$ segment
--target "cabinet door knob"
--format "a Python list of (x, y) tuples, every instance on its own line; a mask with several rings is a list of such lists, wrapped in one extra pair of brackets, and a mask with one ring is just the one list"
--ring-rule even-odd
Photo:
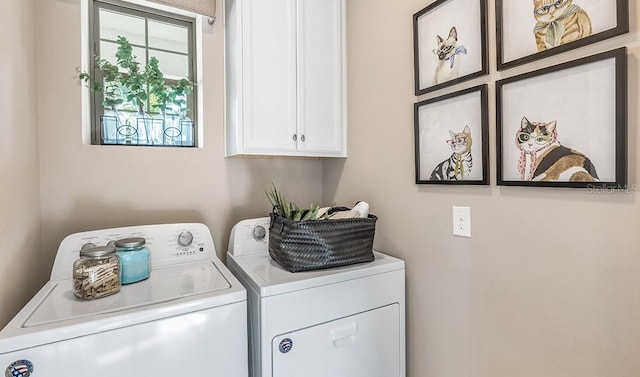
[(293, 134), (293, 141), (297, 141), (297, 134)]
[(301, 141), (304, 142), (305, 142), (305, 135), (302, 135), (301, 137)]

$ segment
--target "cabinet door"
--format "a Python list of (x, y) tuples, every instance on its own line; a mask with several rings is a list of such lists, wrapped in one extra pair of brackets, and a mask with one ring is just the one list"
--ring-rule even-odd
[(344, 121), (345, 110), (344, 81), (344, 0), (298, 0), (298, 39), (297, 43), (298, 63), (297, 81), (298, 89), (298, 114), (299, 151), (308, 153), (329, 154), (343, 152), (346, 132)]
[(242, 51), (244, 64), (243, 70), (244, 116), (244, 126), (243, 133), (245, 153), (253, 153), (276, 154), (281, 151), (296, 151), (296, 145), (296, 85), (296, 3), (291, 0), (244, 0), (243, 43)]

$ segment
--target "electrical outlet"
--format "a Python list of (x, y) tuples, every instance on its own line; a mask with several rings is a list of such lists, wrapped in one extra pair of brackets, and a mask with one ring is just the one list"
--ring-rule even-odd
[(459, 207), (453, 206), (453, 234), (458, 236), (467, 237), (471, 238), (471, 222), (470, 207)]

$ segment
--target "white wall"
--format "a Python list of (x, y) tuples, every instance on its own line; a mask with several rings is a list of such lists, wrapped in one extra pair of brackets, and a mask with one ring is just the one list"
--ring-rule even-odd
[(37, 121), (36, 110), (36, 91), (34, 10), (35, 0), (0, 0), (0, 84), (0, 113), (3, 119), (0, 124), (0, 327), (9, 320), (38, 288), (40, 269), (39, 261), (40, 253), (40, 210)]
[[(504, 72), (495, 71), (495, 2), (489, 0), (490, 76), (417, 98), (413, 94), (412, 15), (431, 2), (423, 0), (348, 0), (349, 159), (325, 162), (324, 196), (326, 200), (344, 203), (367, 199), (378, 218), (375, 247), (407, 260), (407, 303), (408, 377), (523, 377), (528, 376), (635, 377), (640, 375), (640, 244), (640, 199), (638, 177), (638, 74), (639, 42), (637, 1), (630, 1), (631, 34)], [(536, 68), (622, 46), (629, 45), (629, 191), (597, 194), (584, 190), (501, 187), (414, 185), (413, 104), (417, 101)], [(472, 239), (452, 236), (452, 206), (471, 206)], [(489, 99), (490, 140), (495, 140), (495, 89), (490, 83)], [(495, 142), (491, 143), (491, 182), (495, 182)]]
[[(221, 19), (205, 37), (206, 78), (208, 83), (205, 134), (208, 147), (198, 150), (170, 150), (85, 146), (80, 143), (80, 86), (74, 75), (80, 61), (79, 0), (1, 0), (0, 106), (9, 121), (0, 123), (0, 165), (3, 173), (0, 188), (0, 325), (5, 323), (47, 278), (56, 246), (66, 234), (99, 227), (170, 221), (203, 221), (213, 229), (219, 255), (225, 251), (230, 228), (239, 219), (263, 215), (269, 210), (262, 191), (273, 180), (302, 205), (319, 199), (346, 204), (362, 199), (369, 201), (379, 218), (376, 236), (376, 248), (404, 258), (407, 262), (408, 344), (409, 377), (596, 376), (637, 377), (640, 373), (640, 287), (638, 167), (638, 55), (638, 6), (631, 0), (631, 33), (624, 36), (503, 73), (495, 72), (495, 31), (490, 29), (491, 80), (615, 47), (621, 44), (629, 45), (629, 167), (631, 191), (595, 194), (580, 190), (492, 187), (415, 186), (414, 181), (412, 104), (421, 99), (413, 96), (412, 14), (427, 5), (423, 0), (348, 0), (349, 102), (349, 159), (332, 161), (281, 159), (223, 159)], [(454, 204), (472, 207), (472, 239), (451, 236), (451, 208)], [(42, 273), (19, 270), (16, 266), (38, 266), (40, 223), (42, 227)], [(490, 85), (490, 140), (495, 139), (494, 89)], [(484, 77), (450, 90), (488, 81)], [(493, 1), (489, 2), (491, 26), (494, 22)], [(491, 167), (495, 166), (495, 149), (491, 148)]]

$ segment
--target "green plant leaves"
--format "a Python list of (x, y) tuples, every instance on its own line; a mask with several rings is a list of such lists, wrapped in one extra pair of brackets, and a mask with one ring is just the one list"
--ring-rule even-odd
[(80, 72), (78, 77), (91, 91), (103, 93), (103, 107), (113, 107), (126, 101), (133, 103), (141, 111), (149, 111), (153, 109), (158, 109), (164, 112), (169, 104), (182, 108), (186, 108), (185, 96), (190, 94), (195, 84), (186, 78), (182, 78), (177, 84), (169, 85), (165, 82), (164, 76), (159, 67), (160, 61), (155, 57), (151, 57), (143, 70), (133, 53), (133, 49), (126, 37), (118, 36), (117, 41), (118, 46), (115, 57), (118, 64), (114, 64), (107, 60), (96, 56), (95, 61), (96, 77), (87, 72)]
[[(265, 191), (266, 195), (272, 206), (274, 212), (279, 214), (288, 219), (295, 222), (299, 221), (316, 220), (318, 214), (319, 206), (315, 204), (311, 204), (309, 209), (299, 209), (296, 204), (292, 202), (288, 202), (282, 194), (282, 193), (277, 190), (276, 186), (272, 182), (272, 187), (269, 191)], [(321, 219), (329, 218), (322, 215)]]

